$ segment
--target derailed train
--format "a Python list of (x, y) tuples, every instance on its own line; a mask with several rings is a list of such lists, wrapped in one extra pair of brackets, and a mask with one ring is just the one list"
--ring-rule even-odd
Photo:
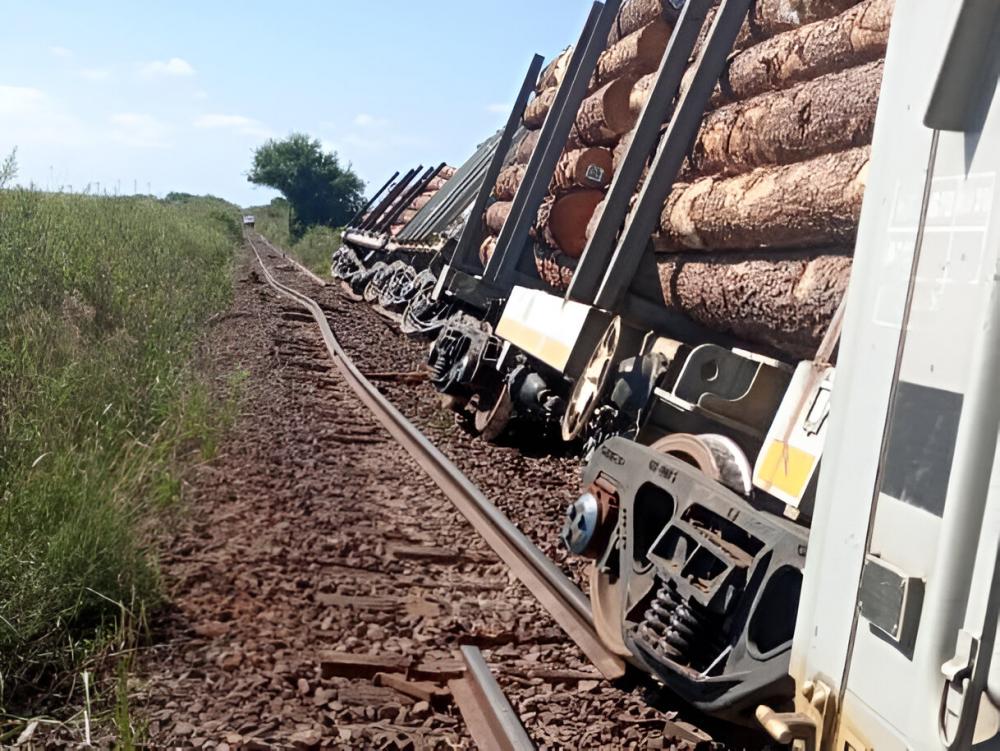
[[(562, 538), (572, 552), (592, 559), (590, 596), (598, 631), (609, 646), (704, 711), (742, 721), (758, 720), (777, 740), (827, 748), (955, 747), (936, 738), (965, 737), (997, 712), (972, 714), (947, 691), (934, 741), (929, 719), (884, 701), (851, 664), (856, 647), (872, 637), (894, 651), (879, 664), (903, 685), (955, 644), (934, 619), (958, 617), (923, 611), (938, 652), (922, 653), (917, 635), (924, 600), (933, 600), (934, 551), (919, 556), (890, 534), (904, 528), (926, 542), (950, 521), (944, 510), (960, 424), (934, 374), (905, 378), (910, 316), (924, 303), (953, 326), (994, 325), (990, 275), (983, 273), (955, 289), (956, 243), (981, 225), (976, 268), (996, 267), (993, 178), (1000, 152), (969, 146), (969, 134), (1000, 128), (990, 117), (1000, 51), (1000, 14), (972, 0), (948, 7), (913, 1), (894, 10), (892, 0), (628, 0), (595, 3), (578, 41), (545, 67), (533, 60), (506, 125), (457, 170), (419, 168), (386, 183), (345, 232), (331, 270), (346, 286), (397, 319), (405, 332), (431, 340), (428, 362), (433, 383), (470, 428), (492, 441), (514, 423), (532, 423), (561, 440), (577, 442), (586, 460), (581, 497), (567, 509)], [(970, 565), (948, 580), (972, 602), (979, 570)], [(948, 246), (944, 264), (921, 258), (929, 237)], [(855, 478), (869, 495), (852, 506), (838, 495)], [(967, 146), (962, 158), (938, 156), (950, 134)], [(997, 366), (979, 352), (990, 342), (968, 342), (980, 369)], [(948, 512), (966, 519), (969, 499), (952, 502)], [(827, 639), (848, 645), (825, 664)], [(982, 295), (982, 307), (961, 307), (964, 294)], [(830, 417), (837, 369), (841, 405)], [(840, 560), (844, 583), (830, 580)], [(850, 452), (867, 445), (864, 462)]]

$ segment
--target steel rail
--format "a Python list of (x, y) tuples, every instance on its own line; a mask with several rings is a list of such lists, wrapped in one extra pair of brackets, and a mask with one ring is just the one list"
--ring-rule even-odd
[(479, 649), (473, 646), (462, 646), (461, 651), (466, 668), (464, 677), (449, 681), (448, 685), (474, 742), (482, 751), (532, 751), (535, 747), (516, 713), (493, 676)]
[(281, 294), (297, 303), (311, 313), (320, 329), (324, 343), (335, 365), (360, 399), (389, 433), (417, 462), (424, 471), (439, 487), (503, 561), (606, 678), (611, 680), (624, 676), (624, 661), (602, 642), (595, 628), (589, 600), (538, 547), (485, 496), (452, 462), (391, 404), (359, 370), (337, 340), (321, 307), (311, 298), (277, 280), (267, 267), (253, 238), (247, 233), (247, 238), (267, 282)]

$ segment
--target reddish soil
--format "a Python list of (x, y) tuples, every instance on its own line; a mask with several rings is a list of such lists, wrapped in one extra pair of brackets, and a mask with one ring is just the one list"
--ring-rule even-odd
[[(239, 272), (233, 309), (212, 330), (207, 347), (220, 377), (246, 370), (239, 416), (215, 461), (191, 473), (188, 512), (165, 544), (162, 568), (172, 605), (154, 619), (157, 644), (145, 653), (133, 685), (133, 703), (147, 723), (152, 747), (243, 748), (455, 748), (471, 744), (458, 711), (443, 694), (427, 701), (409, 696), (375, 678), (372, 663), (409, 680), (444, 681), (462, 644), (478, 644), (535, 742), (542, 748), (678, 747), (669, 698), (651, 702), (643, 691), (608, 685), (492, 553), (436, 487), (378, 425), (333, 368), (311, 319), (267, 287), (246, 253)], [(536, 541), (555, 554), (555, 533), (564, 502), (575, 493), (576, 462), (569, 457), (532, 456), (474, 441), (457, 429), (425, 384), (386, 383), (386, 392)], [(320, 288), (273, 254), (268, 263), (282, 278), (323, 302), (337, 335), (366, 372), (412, 371), (421, 365), (425, 346), (407, 341), (367, 306), (350, 303), (331, 287)], [(361, 655), (361, 668), (335, 653)]]

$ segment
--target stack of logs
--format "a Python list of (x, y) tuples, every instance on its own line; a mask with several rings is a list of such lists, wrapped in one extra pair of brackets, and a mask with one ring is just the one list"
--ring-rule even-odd
[(446, 164), (428, 183), (422, 192), (415, 197), (396, 219), (390, 230), (390, 235), (394, 237), (399, 234), (410, 221), (416, 216), (417, 212), (423, 208), (454, 174), (456, 169)]
[[(846, 290), (864, 188), (893, 0), (757, 0), (711, 101), (687, 159), (662, 211), (658, 236), (654, 238), (659, 276), (666, 305), (708, 328), (795, 359), (813, 357)], [(634, 118), (643, 107), (654, 76), (645, 76), (633, 86), (630, 107)], [(619, 160), (627, 147), (627, 136), (615, 155)], [(570, 273), (563, 273), (557, 288), (567, 285)]]
[[(537, 214), (533, 233), (537, 267), (544, 280), (558, 285), (583, 251), (587, 241), (586, 227), (605, 194), (613, 175), (613, 151), (620, 140), (635, 125), (636, 117), (629, 105), (632, 89), (641, 77), (656, 70), (670, 37), (671, 29), (661, 0), (632, 0), (623, 5), (591, 81), (557, 165), (546, 196)], [(494, 189), (495, 202), (490, 205), (484, 218), (488, 234), (480, 249), (480, 257), (485, 265), (494, 250), (496, 240), (510, 212), (511, 204), (537, 142), (539, 133), (565, 74), (572, 50), (568, 48), (542, 71), (533, 97), (525, 109), (523, 122), (529, 133), (517, 148), (511, 163), (501, 172)]]

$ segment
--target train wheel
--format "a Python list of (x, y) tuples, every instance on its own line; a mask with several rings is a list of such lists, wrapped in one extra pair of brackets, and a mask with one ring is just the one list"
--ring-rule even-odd
[(579, 437), (585, 429), (595, 409), (599, 404), (618, 360), (621, 340), (622, 326), (620, 318), (615, 317), (610, 323), (591, 356), (583, 372), (574, 384), (572, 392), (561, 422), (562, 440), (571, 441)]

